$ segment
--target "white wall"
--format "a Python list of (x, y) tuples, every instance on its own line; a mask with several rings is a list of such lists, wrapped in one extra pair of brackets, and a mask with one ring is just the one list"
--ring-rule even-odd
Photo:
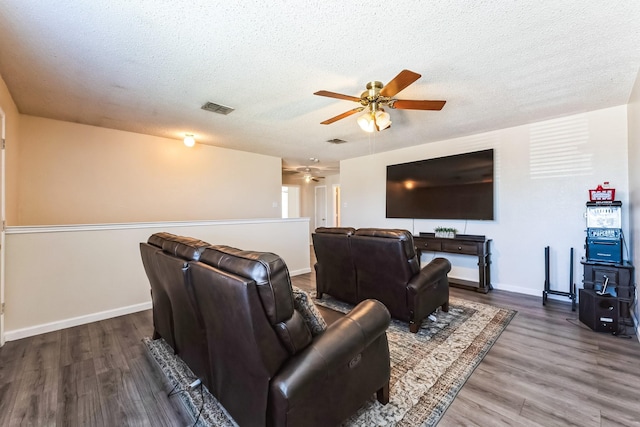
[(281, 158), (198, 144), (192, 148), (185, 147), (181, 141), (24, 115), (20, 117), (21, 142), (19, 164), (19, 217), (16, 225), (110, 223), (153, 221), (197, 220), (281, 217)]
[[(629, 170), (630, 192), (629, 198), (630, 204), (630, 228), (632, 260), (636, 268), (640, 268), (640, 178), (640, 134), (640, 70), (639, 72), (632, 91), (627, 109), (629, 147), (628, 166)], [(640, 315), (640, 309), (636, 303), (635, 308), (636, 330), (640, 339), (640, 326), (638, 326)], [(636, 302), (638, 299), (638, 290), (636, 287)]]
[(242, 249), (277, 253), (282, 257), (292, 275), (310, 273), (309, 242), (307, 236), (308, 218), (282, 219), (160, 223), (109, 225), (40, 227), (10, 227), (7, 232), (6, 340), (12, 340), (150, 308), (150, 286), (143, 267), (139, 250), (139, 243), (147, 240), (151, 234), (161, 231), (198, 238), (210, 243), (228, 245)]
[[(551, 246), (551, 289), (569, 291), (569, 250), (574, 247), (574, 283), (582, 287), (582, 265), (578, 262), (584, 254), (585, 228), (584, 212), (589, 189), (607, 180), (616, 190), (617, 199), (623, 202), (623, 231), (628, 232), (628, 202), (629, 198), (626, 106), (620, 106), (544, 122), (530, 124), (467, 137), (443, 141), (341, 161), (342, 212), (343, 226), (364, 227), (394, 227), (407, 229), (415, 233), (432, 231), (438, 225), (455, 227), (459, 233), (484, 235), (492, 241), (492, 282), (495, 288), (541, 296), (544, 283), (544, 246)], [(495, 221), (481, 221), (385, 219), (385, 182), (387, 165), (480, 150), (495, 148)], [(454, 266), (452, 276), (477, 281), (477, 258), (439, 254), (451, 259)], [(421, 261), (426, 262), (435, 255), (426, 253)], [(548, 158), (537, 156), (547, 152)]]

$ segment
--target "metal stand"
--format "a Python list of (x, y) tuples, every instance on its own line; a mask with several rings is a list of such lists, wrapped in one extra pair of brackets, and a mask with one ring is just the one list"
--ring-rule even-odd
[(573, 265), (574, 248), (570, 248), (570, 265), (569, 292), (564, 292), (560, 291), (550, 290), (549, 269), (549, 245), (545, 249), (545, 278), (543, 294), (543, 305), (545, 305), (549, 294), (556, 295), (565, 296), (571, 299), (571, 305), (572, 311), (576, 311), (576, 286), (574, 282), (573, 272), (574, 274)]

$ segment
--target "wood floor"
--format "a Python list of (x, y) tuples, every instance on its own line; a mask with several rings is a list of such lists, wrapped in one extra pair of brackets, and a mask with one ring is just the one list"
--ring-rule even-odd
[[(486, 295), (452, 288), (451, 295), (514, 309), (519, 312), (460, 392), (438, 426), (640, 426), (640, 344), (636, 337), (624, 338), (591, 331), (579, 322), (567, 303), (551, 301), (543, 308), (540, 298), (495, 290)], [(141, 339), (152, 334), (151, 311), (134, 314), (7, 343), (0, 350), (0, 426), (189, 426), (189, 420), (180, 415), (178, 399), (165, 397), (168, 391), (144, 354)], [(293, 277), (294, 285), (307, 289), (314, 289), (314, 274)]]

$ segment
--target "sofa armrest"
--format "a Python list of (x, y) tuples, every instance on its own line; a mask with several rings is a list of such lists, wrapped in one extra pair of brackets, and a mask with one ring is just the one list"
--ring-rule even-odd
[(433, 283), (438, 282), (450, 272), (451, 268), (450, 262), (444, 258), (435, 258), (423, 268), (408, 283), (407, 288), (411, 294), (416, 295), (427, 289), (432, 287)]
[(310, 345), (290, 360), (274, 378), (271, 385), (271, 390), (281, 396), (275, 398), (286, 400), (291, 404), (297, 399), (311, 392), (321, 383), (329, 378), (332, 372), (337, 372), (346, 366), (355, 367), (360, 361), (363, 351), (372, 343), (383, 336), (386, 349), (387, 370), (388, 368), (388, 347), (386, 343), (386, 331), (390, 322), (390, 314), (384, 305), (377, 300), (369, 299), (360, 303), (350, 312), (329, 326), (324, 333), (316, 337)]

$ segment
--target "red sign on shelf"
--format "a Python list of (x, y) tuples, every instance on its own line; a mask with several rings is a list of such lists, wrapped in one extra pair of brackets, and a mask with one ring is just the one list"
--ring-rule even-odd
[(599, 185), (596, 189), (589, 190), (590, 201), (594, 202), (601, 201), (615, 201), (615, 189), (610, 188), (606, 188), (606, 189)]

